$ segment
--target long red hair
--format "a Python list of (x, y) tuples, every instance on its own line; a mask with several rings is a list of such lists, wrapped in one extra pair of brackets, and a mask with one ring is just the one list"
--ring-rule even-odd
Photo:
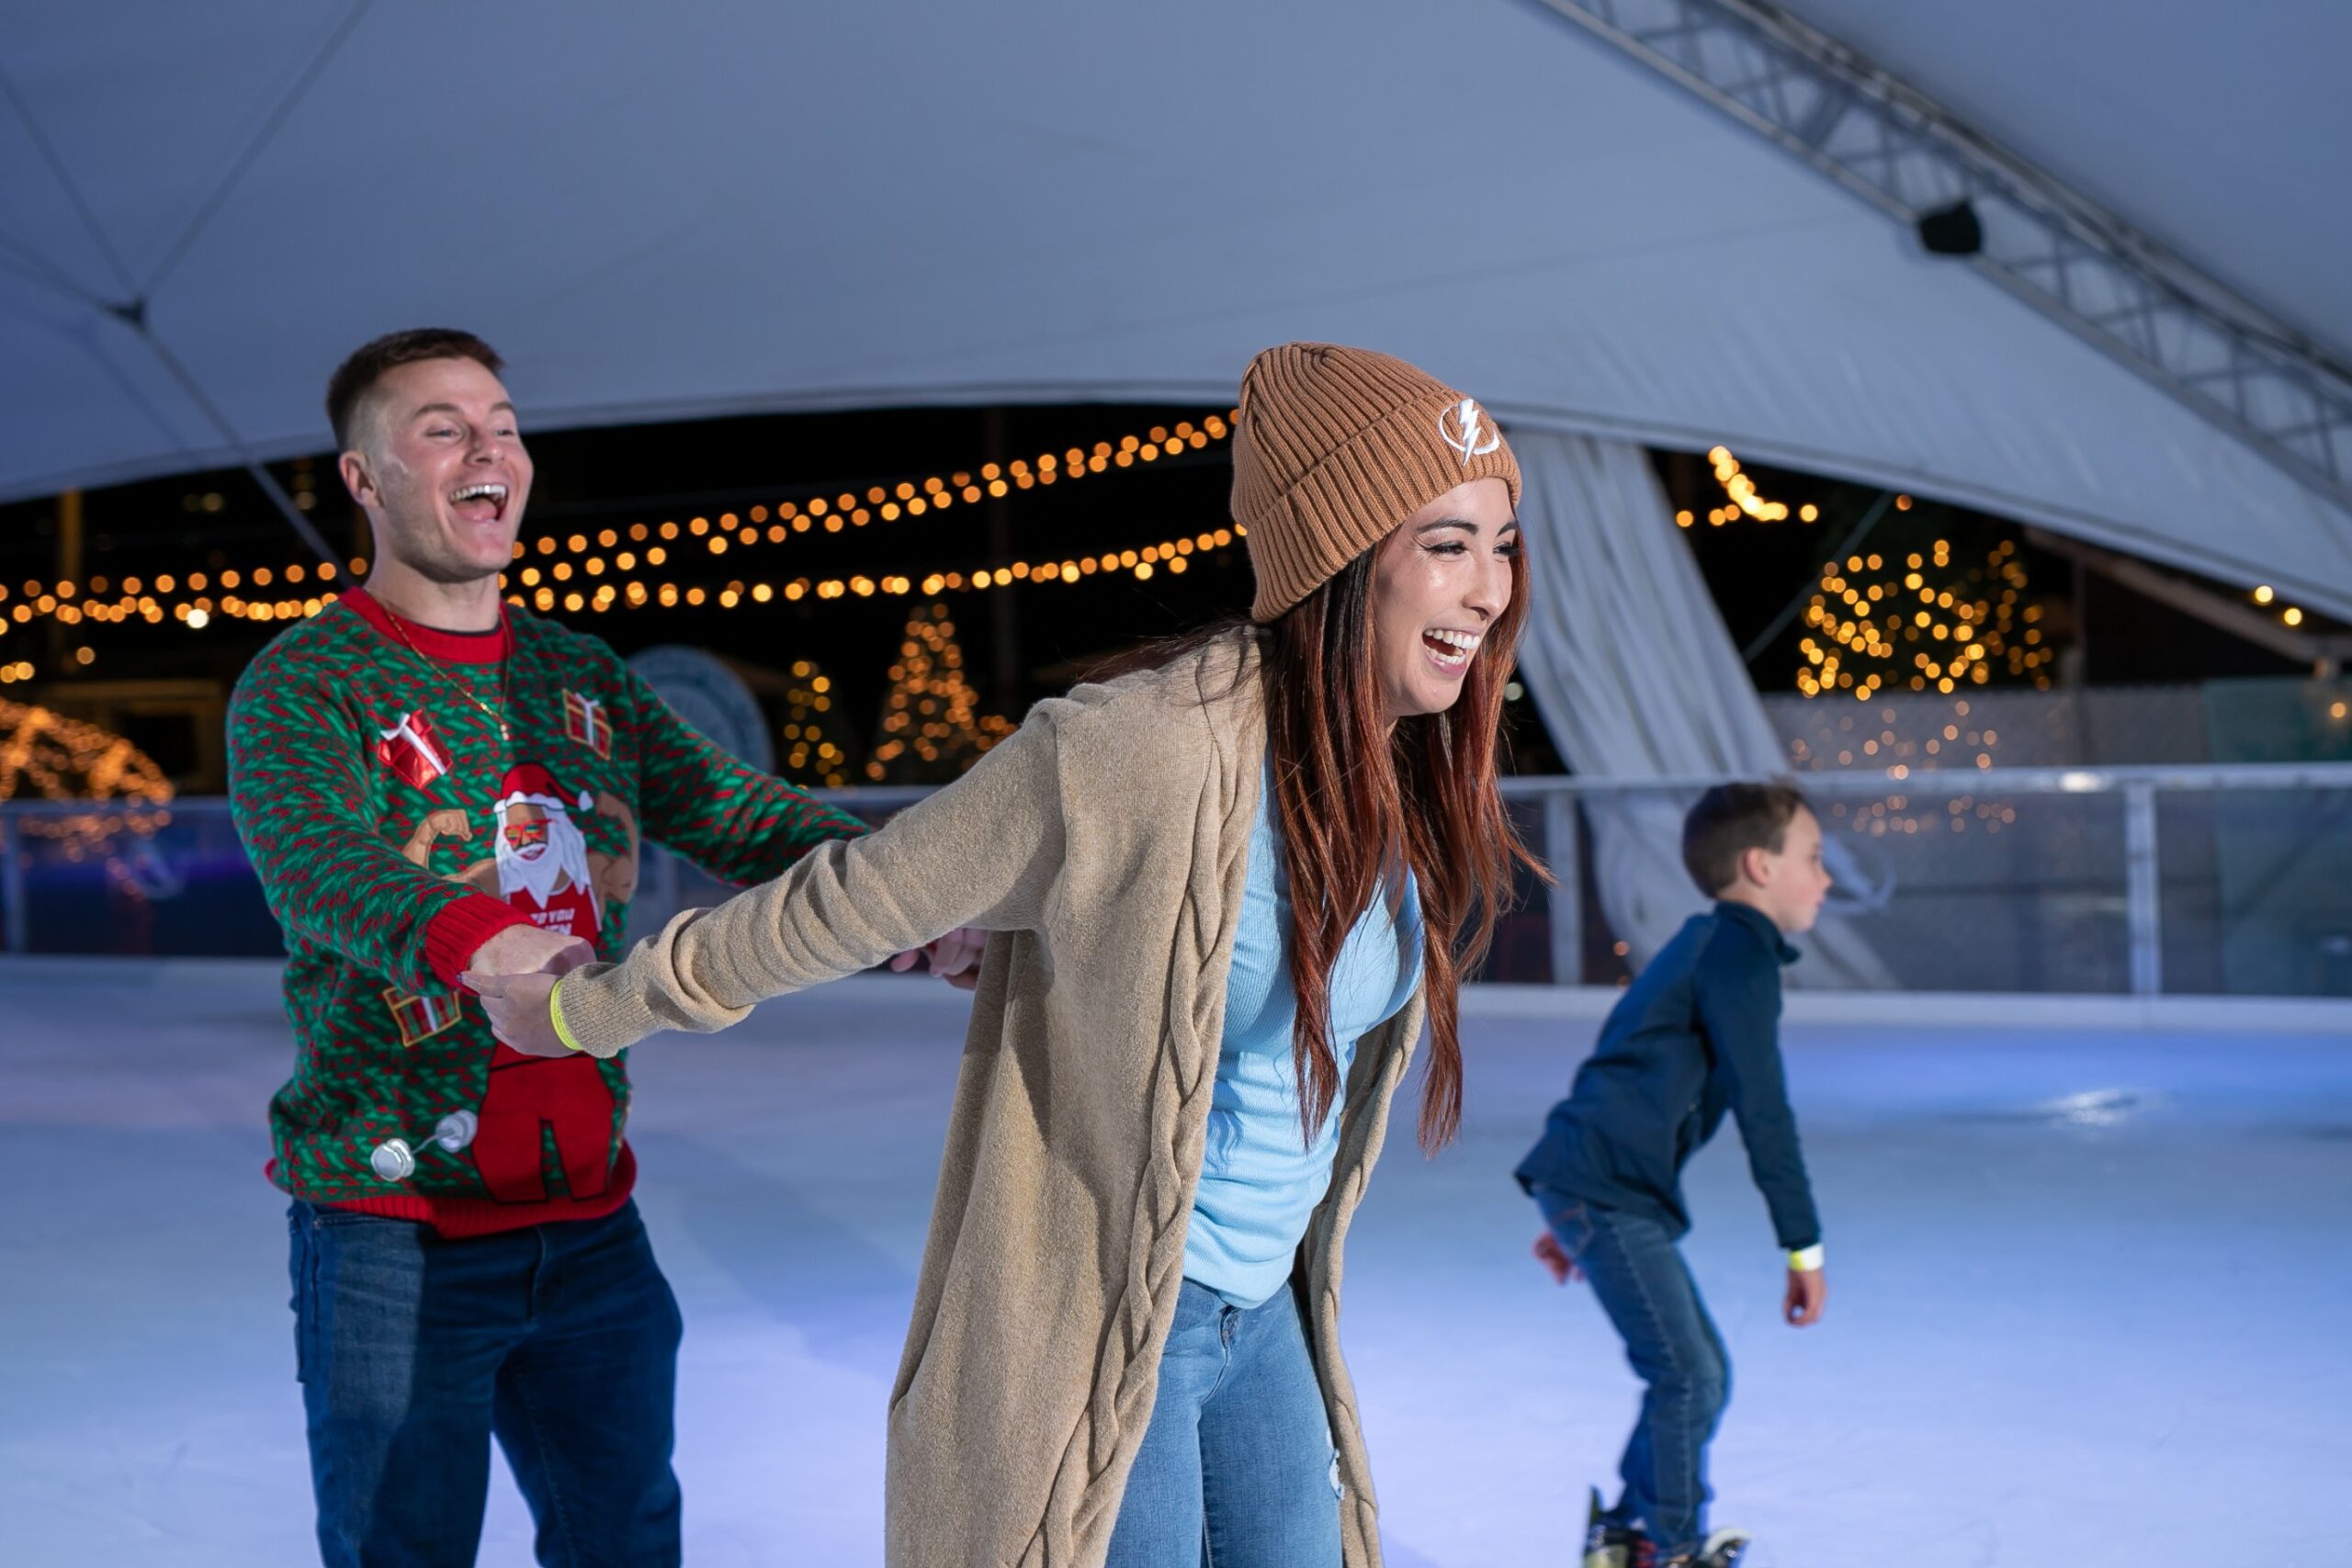
[(1512, 556), (1510, 602), (1483, 639), (1454, 705), (1441, 713), (1402, 719), (1384, 734), (1373, 625), (1374, 551), (1367, 551), (1266, 628), (1261, 674), (1275, 798), (1292, 901), (1292, 975), (1296, 1000), (1294, 1059), (1307, 1134), (1319, 1127), (1341, 1094), (1330, 1023), (1330, 974), (1349, 933), (1376, 897), (1397, 894), (1385, 879), (1408, 869), (1417, 882), (1424, 925), (1424, 980), (1430, 1035), (1419, 1125), (1419, 1145), (1431, 1153), (1453, 1138), (1461, 1119), (1463, 1068), (1459, 1034), (1459, 985), (1484, 960), (1519, 866), (1546, 874), (1516, 833), (1496, 781), (1503, 699), (1526, 609), (1525, 557)]
[(1419, 1145), (1431, 1153), (1454, 1138), (1461, 1119), (1463, 1068), (1459, 1034), (1460, 977), (1483, 962), (1520, 866), (1548, 882), (1550, 875), (1519, 839), (1496, 784), (1502, 704), (1526, 610), (1526, 559), (1513, 555), (1511, 601), (1485, 636), (1453, 707), (1384, 728), (1373, 619), (1374, 550), (1367, 551), (1267, 626), (1227, 621), (1116, 663), (1102, 673), (1157, 666), (1227, 637), (1256, 638), (1273, 788), (1291, 902), (1291, 973), (1296, 1006), (1293, 1043), (1304, 1133), (1310, 1142), (1341, 1096), (1330, 1019), (1330, 975), (1348, 935), (1376, 897), (1396, 897), (1408, 869), (1417, 884), (1424, 927), (1423, 963), (1430, 1038), (1419, 1127)]

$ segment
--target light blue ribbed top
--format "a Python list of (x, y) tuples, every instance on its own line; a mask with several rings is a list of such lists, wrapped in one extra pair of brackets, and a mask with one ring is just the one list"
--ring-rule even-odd
[[(1338, 1141), (1338, 1103), (1310, 1145), (1303, 1136), (1300, 1096), (1293, 1064), (1293, 1031), (1297, 1011), (1290, 965), (1291, 908), (1269, 767), (1249, 846), (1246, 886), (1227, 983), (1226, 1014), (1201, 1177), (1187, 1235), (1183, 1273), (1238, 1307), (1253, 1307), (1271, 1298), (1287, 1280), (1308, 1220), (1328, 1189)], [(1358, 1039), (1401, 1010), (1419, 983), (1423, 925), (1416, 886), (1408, 874), (1398, 911), (1392, 919), (1385, 889), (1351, 931), (1330, 976), (1330, 1011), (1340, 1078), (1344, 1086)]]

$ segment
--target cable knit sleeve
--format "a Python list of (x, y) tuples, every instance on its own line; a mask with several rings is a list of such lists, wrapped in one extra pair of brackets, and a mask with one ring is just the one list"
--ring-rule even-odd
[(661, 1029), (714, 1032), (737, 1022), (758, 1002), (864, 970), (962, 926), (1004, 931), (1034, 929), (1040, 921), (1062, 863), (1065, 831), (1058, 752), (1058, 717), (1067, 702), (1042, 703), (1019, 732), (995, 748), (962, 778), (900, 813), (870, 837), (824, 842), (783, 875), (710, 909), (685, 911), (636, 946), (622, 964), (584, 966), (562, 983), (564, 1023), (585, 1051), (606, 1056)]

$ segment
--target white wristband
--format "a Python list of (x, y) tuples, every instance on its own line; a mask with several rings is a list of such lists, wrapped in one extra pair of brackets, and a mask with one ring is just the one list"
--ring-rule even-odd
[(1801, 1272), (1816, 1272), (1824, 1269), (1824, 1247), (1817, 1243), (1805, 1248), (1790, 1251), (1787, 1255), (1788, 1266), (1791, 1270)]

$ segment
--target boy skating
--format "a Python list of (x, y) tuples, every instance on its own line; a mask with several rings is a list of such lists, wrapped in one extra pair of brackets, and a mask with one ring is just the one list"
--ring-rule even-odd
[(1595, 1506), (1588, 1526), (1586, 1568), (1733, 1568), (1748, 1542), (1739, 1531), (1708, 1529), (1705, 1452), (1728, 1397), (1730, 1363), (1676, 1243), (1690, 1225), (1679, 1185), (1682, 1167), (1733, 1113), (1789, 1265), (1782, 1314), (1796, 1327), (1817, 1322), (1826, 1294), (1819, 1228), (1787, 1095), (1777, 1036), (1781, 966), (1799, 956), (1786, 937), (1812, 927), (1831, 881), (1822, 863), (1819, 822), (1790, 784), (1736, 784), (1710, 789), (1685, 819), (1685, 866), (1716, 907), (1691, 919), (1628, 989), (1517, 1176), (1545, 1217), (1534, 1251), (1557, 1280), (1588, 1280), (1647, 1388), (1620, 1467), (1624, 1488), (1613, 1508)]

